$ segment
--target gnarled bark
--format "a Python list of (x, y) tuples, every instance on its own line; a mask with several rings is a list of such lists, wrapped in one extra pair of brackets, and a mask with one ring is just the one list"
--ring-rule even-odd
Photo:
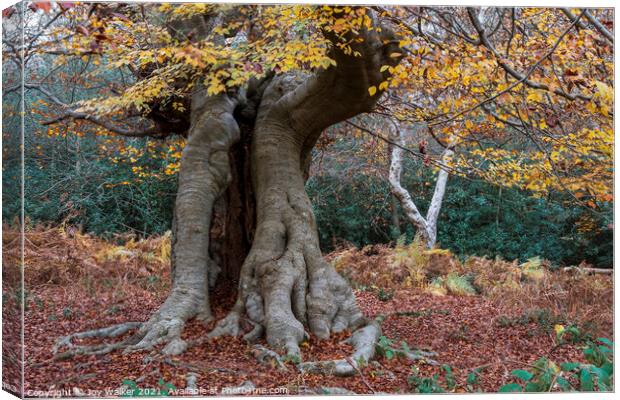
[[(321, 338), (327, 338), (331, 332), (357, 328), (366, 323), (349, 285), (322, 257), (311, 203), (304, 189), (312, 149), (322, 132), (331, 125), (372, 109), (382, 91), (371, 97), (367, 89), (386, 80), (388, 72), (381, 72), (382, 65), (395, 65), (401, 57), (393, 57), (399, 46), (388, 28), (382, 26), (382, 30), (364, 29), (352, 43), (352, 52), (360, 55), (347, 55), (335, 45), (331, 54), (337, 65), (315, 73), (288, 73), (254, 82), (237, 96), (226, 95), (208, 96), (202, 87), (192, 94), (191, 123), (182, 157), (175, 211), (173, 254), (173, 285), (170, 295), (161, 307), (130, 340), (130, 350), (148, 349), (165, 342), (164, 353), (179, 354), (188, 346), (179, 336), (185, 322), (193, 317), (210, 320), (208, 278), (217, 267), (215, 261), (225, 264), (228, 279), (236, 275), (234, 268), (252, 243), (240, 269), (237, 301), (228, 316), (219, 322), (209, 336), (240, 334), (240, 318), (246, 319), (255, 328), (244, 337), (253, 341), (264, 334), (272, 347), (285, 349), (290, 354), (299, 356), (299, 344), (306, 335), (306, 328)], [(224, 230), (210, 238), (215, 206), (219, 197), (221, 203), (215, 208)], [(240, 125), (244, 131), (242, 144), (230, 149), (240, 137)], [(255, 224), (252, 218), (253, 209), (256, 213)], [(366, 338), (361, 332), (355, 338)]]
[(186, 345), (181, 339), (180, 335), (186, 321), (195, 317), (206, 321), (212, 318), (208, 295), (208, 270), (217, 268), (209, 255), (209, 236), (214, 202), (226, 189), (231, 180), (231, 176), (228, 152), (230, 148), (239, 138), (239, 127), (233, 116), (237, 101), (226, 94), (215, 96), (208, 96), (202, 87), (193, 92), (192, 105), (192, 118), (187, 142), (182, 154), (179, 176), (179, 186), (175, 204), (175, 225), (173, 284), (171, 293), (157, 312), (144, 324), (133, 338), (134, 343), (130, 350), (147, 349), (161, 343), (167, 343), (163, 353), (177, 354), (185, 351)]
[(364, 320), (355, 303), (353, 293), (346, 283), (321, 256), (312, 207), (304, 188), (304, 160), (307, 138), (312, 132), (294, 130), (287, 117), (289, 112), (280, 101), (283, 93), (288, 93), (298, 82), (295, 76), (282, 76), (273, 80), (264, 93), (252, 141), (253, 180), (257, 207), (257, 226), (251, 250), (242, 267), (239, 288), (239, 299), (231, 315), (217, 327), (213, 334), (239, 334), (237, 320), (243, 313), (258, 326), (264, 327), (269, 344), (276, 347), (286, 347), (290, 353), (299, 353), (297, 345), (304, 337), (304, 324), (321, 337), (328, 337), (330, 330), (336, 331), (360, 325)]
[(364, 32), (364, 41), (355, 46), (361, 57), (349, 56), (336, 49), (332, 54), (338, 66), (314, 75), (288, 74), (274, 77), (263, 93), (252, 138), (252, 176), (257, 208), (256, 231), (251, 250), (241, 269), (238, 299), (231, 313), (219, 323), (211, 335), (239, 334), (239, 319), (244, 316), (256, 326), (246, 337), (255, 338), (264, 332), (270, 345), (277, 348), (285, 348), (289, 354), (299, 355), (298, 343), (304, 339), (306, 326), (319, 337), (326, 338), (330, 333), (359, 327), (366, 322), (356, 303), (353, 292), (345, 280), (322, 258), (312, 206), (304, 188), (305, 172), (310, 153), (322, 131), (329, 126), (365, 111), (370, 111), (379, 96), (370, 96), (367, 88), (380, 82), (386, 78), (379, 70), (382, 65), (397, 63), (398, 59), (390, 56), (398, 48), (391, 40), (389, 30), (383, 29), (380, 37), (376, 30)]

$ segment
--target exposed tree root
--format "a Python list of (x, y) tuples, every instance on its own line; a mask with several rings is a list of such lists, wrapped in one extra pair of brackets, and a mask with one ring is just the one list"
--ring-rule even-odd
[[(158, 345), (165, 344), (162, 353), (166, 355), (179, 355), (191, 345), (180, 338), (186, 321), (194, 317), (201, 318), (199, 310), (204, 303), (203, 299), (195, 297), (188, 293), (173, 290), (169, 297), (157, 312), (153, 314), (148, 322), (128, 322), (94, 330), (76, 333), (60, 338), (53, 348), (54, 359), (67, 359), (77, 355), (105, 354), (115, 350), (122, 349), (126, 352), (149, 350)], [(135, 328), (140, 328), (137, 332), (125, 340), (113, 343), (107, 343), (85, 346), (76, 346), (71, 343), (72, 339), (93, 338), (112, 338), (117, 337)], [(68, 351), (57, 353), (62, 347), (67, 347)]]
[(59, 338), (53, 348), (53, 352), (56, 354), (60, 348), (65, 347), (71, 348), (76, 347), (72, 342), (73, 339), (98, 338), (117, 337), (133, 329), (140, 327), (143, 324), (140, 322), (127, 322), (114, 325), (108, 327), (100, 328), (88, 331), (76, 333)]
[[(168, 355), (176, 355), (180, 354), (186, 350), (188, 346), (187, 342), (181, 339), (181, 333), (185, 323), (181, 318), (162, 318), (156, 315), (140, 329), (134, 338), (134, 343), (126, 347), (125, 352), (148, 350), (159, 344), (166, 343), (165, 347), (162, 349), (162, 353)], [(139, 340), (136, 344), (136, 340)]]
[(211, 338), (223, 336), (238, 336), (240, 331), (240, 326), (239, 322), (240, 318), (240, 313), (236, 309), (239, 305), (235, 305), (235, 309), (229, 312), (226, 317), (219, 321), (216, 326), (207, 336)]
[(195, 373), (190, 372), (186, 374), (186, 390), (191, 391), (197, 391), (198, 389), (197, 384), (197, 380), (199, 376)]
[(438, 354), (434, 352), (428, 352), (419, 350), (407, 351), (397, 349), (395, 353), (397, 356), (401, 355), (410, 360), (415, 361), (423, 361), (428, 364), (433, 365), (439, 365), (438, 362), (431, 358)]
[(188, 343), (181, 339), (181, 334), (186, 322), (193, 318), (197, 318), (204, 322), (208, 322), (212, 317), (203, 292), (194, 290), (190, 287), (185, 287), (179, 282), (177, 287), (173, 289), (169, 296), (159, 310), (153, 314), (149, 320), (141, 326), (140, 330), (131, 338), (131, 343), (125, 350), (126, 352), (146, 350), (150, 350), (157, 345), (166, 344), (161, 353), (168, 355), (178, 355), (182, 353), (189, 347)]
[[(133, 329), (141, 327), (144, 324), (140, 322), (127, 322), (107, 327), (81, 332), (71, 334), (58, 339), (52, 350), (54, 355), (53, 360), (69, 359), (77, 355), (90, 354), (105, 354), (115, 350), (127, 347), (129, 343), (129, 339), (114, 343), (106, 343), (94, 345), (74, 345), (72, 342), (73, 339), (98, 338), (112, 338), (120, 336)], [(63, 348), (68, 348), (69, 350), (58, 353)]]
[(340, 376), (352, 376), (359, 371), (359, 367), (367, 364), (375, 356), (375, 347), (381, 335), (380, 322), (374, 321), (364, 327), (354, 332), (347, 342), (353, 346), (355, 351), (352, 356), (346, 359), (341, 359), (325, 361), (306, 362), (298, 364), (298, 369), (302, 372), (314, 374), (318, 374)]
[(249, 321), (254, 325), (252, 330), (243, 336), (244, 340), (250, 343), (256, 342), (258, 340), (263, 336), (264, 332), (264, 328), (262, 324), (258, 324), (253, 322), (254, 321)]
[[(378, 316), (374, 321), (362, 328), (354, 332), (346, 342), (352, 345), (355, 351), (349, 358), (324, 361), (306, 362), (298, 364), (298, 369), (302, 372), (306, 373), (339, 376), (352, 376), (357, 373), (361, 375), (360, 368), (368, 364), (375, 357), (376, 346), (381, 335), (381, 331), (380, 324), (383, 318)], [(436, 361), (429, 357), (436, 356), (436, 353), (417, 350), (409, 351), (402, 349), (394, 349), (397, 356), (402, 356), (414, 361), (422, 360), (427, 363), (433, 365), (439, 365)], [(372, 391), (372, 387), (368, 388)]]
[(274, 363), (280, 370), (288, 370), (282, 359), (279, 354), (274, 351), (264, 347), (260, 345), (254, 345), (252, 349), (252, 355), (262, 364), (269, 364)]

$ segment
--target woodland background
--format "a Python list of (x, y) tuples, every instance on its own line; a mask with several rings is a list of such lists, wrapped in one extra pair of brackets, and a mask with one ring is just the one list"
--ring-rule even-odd
[[(204, 340), (205, 327), (191, 320), (182, 335), (197, 344), (178, 357), (115, 352), (93, 355), (53, 351), (60, 336), (128, 321), (143, 321), (161, 305), (170, 290), (171, 221), (184, 138), (176, 135), (166, 138), (124, 138), (81, 119), (50, 122), (64, 107), (101, 96), (113, 99), (103, 105), (122, 108), (137, 98), (118, 94), (136, 83), (125, 67), (132, 62), (147, 71), (154, 59), (196, 68), (183, 43), (145, 50), (144, 58), (118, 48), (125, 41), (101, 36), (101, 21), (110, 18), (119, 31), (133, 33), (129, 19), (101, 9), (101, 20), (70, 2), (28, 3), (29, 35), (40, 39), (30, 49), (24, 98), (24, 202), (26, 289), (3, 292), (4, 331), (8, 341), (23, 328), (27, 337), (26, 390), (68, 389), (81, 396), (84, 389), (119, 388), (127, 378), (151, 388), (167, 382), (180, 389), (195, 384), (201, 387), (286, 387), (290, 394), (585, 390), (613, 390), (613, 343), (613, 281), (608, 273), (613, 264), (613, 77), (605, 69), (613, 65), (613, 46), (600, 30), (582, 28), (565, 37), (561, 54), (542, 64), (532, 78), (547, 83), (551, 94), (518, 84), (499, 67), (503, 60), (457, 36), (445, 35), (450, 51), (444, 52), (416, 37), (407, 46), (420, 46), (379, 90), (385, 106), (409, 133), (401, 181), (420, 210), (426, 210), (434, 193), (439, 151), (422, 120), (444, 115), (444, 105), (455, 115), (492, 93), (505, 91), (493, 105), (506, 114), (498, 116), (479, 106), (468, 118), (447, 118), (442, 134), (459, 133), (464, 138), (458, 151), (471, 161), (498, 161), (500, 168), (466, 169), (450, 176), (439, 219), (437, 248), (424, 249), (389, 186), (390, 130), (382, 116), (368, 114), (328, 128), (315, 148), (306, 188), (314, 208), (322, 250), (329, 262), (351, 283), (363, 313), (384, 318), (376, 359), (352, 377), (307, 376), (279, 358), (259, 362), (253, 347), (238, 338)], [(3, 42), (3, 175), (3, 282), (19, 282), (21, 189), (20, 90), (14, 48)], [(497, 41), (513, 52), (515, 64), (524, 71), (562, 34), (580, 25), (555, 9), (516, 9), (497, 18), (508, 26), (521, 24), (524, 33), (517, 44), (506, 29)], [(305, 360), (326, 360), (352, 353), (342, 334), (323, 342), (312, 336), (302, 344)], [(58, 38), (66, 34), (78, 44), (70, 51), (50, 51), (38, 32), (53, 26), (55, 12), (72, 16), (58, 26)], [(214, 316), (220, 320), (232, 306), (237, 282), (224, 282), (212, 293)], [(419, 115), (398, 108), (420, 92), (423, 101), (442, 100)], [(161, 103), (157, 73), (145, 80), (149, 94), (139, 101)], [(440, 12), (411, 9), (398, 17), (415, 20), (422, 11), (443, 24)], [(550, 168), (537, 145), (548, 145), (558, 164)], [(294, 9), (312, 23), (325, 9)], [(18, 352), (4, 351), (4, 365), (18, 365)], [(610, 10), (596, 10), (595, 15), (611, 29)], [(533, 118), (521, 120), (515, 129), (500, 120), (521, 117), (523, 112)], [(576, 133), (566, 134), (557, 116), (565, 117)], [(586, 98), (578, 108), (564, 89)], [(142, 28), (150, 26), (133, 10), (128, 10)], [(26, 326), (19, 325), (22, 300), (26, 311)], [(296, 32), (296, 16), (291, 17), (286, 28)], [(469, 64), (454, 61), (466, 50)], [(565, 69), (553, 78), (554, 61)], [(465, 9), (456, 10), (463, 21), (469, 21)], [(299, 57), (293, 51), (284, 61), (291, 63)], [(557, 178), (573, 190), (563, 190), (553, 178)], [(7, 368), (8, 382), (20, 382)], [(481, 83), (463, 77), (490, 77)], [(524, 107), (510, 115), (513, 102)], [(136, 28), (138, 42), (148, 36)], [(510, 164), (513, 154), (525, 164)], [(533, 138), (522, 138), (523, 131), (536, 133)], [(202, 12), (189, 7), (179, 14)], [(50, 43), (66, 47), (63, 38)], [(481, 139), (487, 147), (476, 154)], [(177, 110), (184, 105), (163, 103)], [(509, 142), (505, 153), (496, 150)], [(488, 92), (476, 92), (478, 83)], [(93, 344), (89, 337), (78, 344)]]
[[(78, 126), (76, 132), (65, 129), (52, 130), (39, 124), (36, 108), (44, 99), (31, 92), (26, 97), (25, 175), (28, 181), (25, 194), (25, 212), (30, 224), (69, 224), (104, 238), (111, 238), (116, 233), (134, 232), (140, 238), (169, 231), (177, 177), (168, 167), (179, 157), (179, 147), (151, 139), (128, 139), (127, 148), (110, 155), (105, 139), (90, 132), (88, 125)], [(543, 197), (533, 197), (530, 191), (493, 185), (478, 179), (453, 177), (449, 181), (438, 226), (439, 245), (461, 256), (474, 255), (524, 260), (538, 255), (560, 265), (573, 265), (584, 261), (600, 267), (610, 267), (613, 262), (613, 202), (604, 203), (595, 212), (589, 207), (575, 203), (568, 194), (553, 191)], [(347, 244), (361, 247), (371, 244), (394, 242), (403, 234), (408, 242), (414, 238), (414, 228), (403, 218), (399, 203), (392, 199), (388, 180), (389, 156), (385, 145), (378, 140), (346, 135), (347, 126), (331, 128), (323, 146), (315, 151), (312, 175), (307, 183), (307, 189), (314, 206), (323, 250), (328, 252)], [(18, 118), (11, 116), (11, 107), (4, 107), (3, 221), (12, 222), (19, 214), (20, 206), (19, 173), (19, 137), (10, 134), (18, 127)], [(403, 183), (424, 211), (433, 193), (434, 171), (417, 158), (409, 157), (404, 167)], [(89, 68), (80, 59), (72, 62), (74, 72)], [(80, 97), (80, 89), (68, 87), (63, 93)], [(7, 106), (18, 99), (15, 95), (4, 100)], [(153, 173), (137, 178), (135, 173), (143, 170)], [(394, 226), (394, 216), (399, 220), (398, 228)]]

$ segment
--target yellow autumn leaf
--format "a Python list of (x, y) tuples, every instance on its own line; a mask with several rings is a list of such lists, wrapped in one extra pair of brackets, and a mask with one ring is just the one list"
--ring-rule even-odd
[(369, 91), (370, 96), (374, 96), (376, 94), (377, 90), (378, 89), (374, 86), (372, 86), (368, 88), (368, 93)]

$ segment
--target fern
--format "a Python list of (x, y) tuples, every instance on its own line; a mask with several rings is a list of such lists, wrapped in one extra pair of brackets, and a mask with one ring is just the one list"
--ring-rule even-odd
[(476, 295), (477, 293), (467, 276), (461, 276), (454, 273), (447, 274), (445, 281), (445, 285), (450, 293), (459, 296), (463, 296)]

